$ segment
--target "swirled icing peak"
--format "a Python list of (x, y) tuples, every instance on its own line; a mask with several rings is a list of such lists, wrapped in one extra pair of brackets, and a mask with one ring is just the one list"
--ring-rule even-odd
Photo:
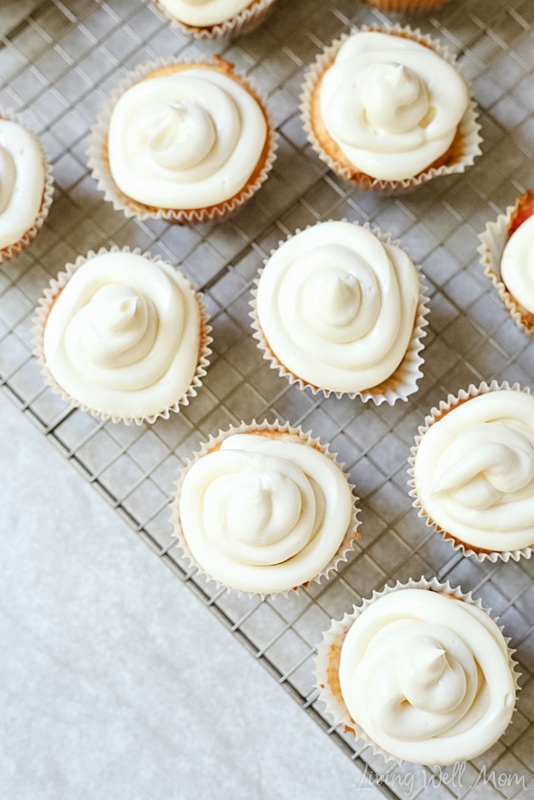
[(375, 743), (396, 758), (422, 764), (450, 764), (458, 760), (469, 759), (487, 750), (505, 730), (513, 713), (515, 698), (515, 684), (504, 639), (495, 622), (477, 606), (425, 589), (412, 588), (399, 590), (383, 595), (365, 608), (356, 618), (347, 634), (341, 650), (339, 677), (343, 699), (352, 718)]
[(216, 140), (216, 131), (210, 114), (200, 103), (189, 100), (181, 102), (154, 105), (141, 116), (148, 129), (147, 142), (147, 150), (151, 159), (162, 168), (183, 169), (195, 166), (209, 154)]
[(33, 225), (38, 215), (42, 203), (45, 179), (45, 174), (42, 149), (35, 135), (16, 122), (0, 118), (0, 249), (5, 248), (19, 241)]
[(188, 25), (202, 27), (221, 23), (231, 19), (250, 5), (252, 0), (158, 0), (172, 17)]
[(246, 88), (223, 71), (209, 67), (192, 65), (163, 76), (149, 77), (126, 90), (114, 107), (109, 126), (108, 152), (110, 169), (115, 183), (125, 195), (146, 205), (166, 209), (200, 209), (221, 203), (235, 196), (246, 184), (258, 163), (267, 137), (267, 123), (260, 105)]
[(374, 178), (388, 180), (400, 180), (413, 177), (428, 167), (448, 150), (453, 141), (458, 126), (468, 106), (468, 93), (465, 83), (455, 68), (430, 48), (408, 38), (380, 32), (358, 32), (346, 38), (332, 64), (323, 75), (320, 86), (320, 111), (327, 130), (350, 163), (358, 170)]
[(286, 437), (267, 432), (263, 435), (252, 433), (233, 434), (223, 440), (221, 446), (194, 461), (185, 475), (179, 498), (179, 516), (183, 535), (194, 558), (206, 573), (227, 587), (263, 594), (291, 589), (313, 578), (323, 570), (336, 554), (350, 525), (352, 510), (351, 489), (344, 475), (333, 460), (310, 445), (296, 442), (291, 434)]
[(383, 243), (369, 230), (347, 222), (330, 221), (298, 233), (281, 245), (268, 261), (259, 281), (257, 295), (257, 311), (259, 323), (270, 348), (281, 362), (298, 377), (316, 386), (336, 392), (356, 392), (377, 386), (395, 371), (405, 354), (411, 338), (419, 294), (419, 282), (416, 269), (406, 254), (396, 246)]
[(160, 413), (181, 399), (191, 384), (199, 358), (200, 336), (200, 311), (194, 292), (185, 278), (163, 262), (155, 262), (138, 254), (127, 252), (110, 252), (91, 257), (76, 270), (57, 296), (46, 321), (43, 340), (45, 361), (52, 375), (64, 391), (81, 404), (101, 413), (126, 419), (148, 417)]
[(528, 217), (512, 234), (505, 245), (500, 266), (502, 280), (510, 292), (519, 303), (531, 313), (534, 313), (534, 215)]
[(400, 134), (405, 133), (421, 123), (429, 111), (429, 98), (426, 86), (414, 72), (402, 64), (393, 63), (375, 64), (369, 71), (369, 79), (362, 91), (362, 100), (364, 112), (369, 123), (373, 128)]
[(417, 450), (414, 468), (414, 481), (421, 505), (432, 520), (458, 540), (480, 549), (497, 552), (521, 549), (534, 543), (534, 399), (528, 394), (510, 390), (498, 390), (479, 395), (454, 408), (427, 429)]

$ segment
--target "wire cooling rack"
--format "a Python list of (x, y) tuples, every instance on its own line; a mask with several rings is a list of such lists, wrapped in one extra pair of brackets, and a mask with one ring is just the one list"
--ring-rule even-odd
[[(270, 18), (254, 33), (233, 42), (195, 43), (172, 31), (150, 3), (139, 0), (25, 0), (0, 9), (0, 106), (17, 109), (40, 135), (53, 162), (56, 190), (49, 219), (30, 248), (12, 262), (0, 266), (0, 385), (157, 555), (207, 604), (224, 624), (341, 746), (355, 762), (355, 784), (368, 788), (382, 776), (381, 792), (390, 797), (423, 797), (430, 786), (433, 797), (526, 797), (534, 764), (534, 560), (482, 565), (458, 555), (419, 519), (407, 494), (407, 459), (414, 436), (427, 411), (449, 393), (492, 378), (531, 385), (534, 372), (534, 347), (510, 320), (476, 259), (477, 233), (527, 187), (534, 187), (534, 4), (529, 0), (452, 0), (439, 11), (411, 22), (442, 40), (457, 53), (480, 107), (485, 152), (464, 175), (437, 180), (398, 200), (356, 191), (328, 172), (306, 143), (298, 113), (298, 99), (305, 67), (324, 46), (351, 25), (385, 21), (385, 17), (355, 0), (279, 0)], [(424, 576), (450, 581), (481, 598), (498, 615), (517, 650), (523, 686), (512, 726), (491, 750), (465, 767), (461, 777), (408, 766), (389, 769), (324, 718), (313, 687), (312, 662), (314, 647), (328, 623), (385, 582)], [(361, 541), (338, 577), (290, 595), (262, 601), (217, 590), (186, 568), (171, 538), (168, 501), (180, 469), (202, 438), (232, 423), (254, 419), (289, 420), (327, 441), (345, 464), (361, 498)], [(289, 386), (262, 359), (251, 334), (248, 315), (252, 281), (270, 250), (295, 229), (329, 218), (372, 222), (399, 239), (426, 274), (431, 302), (423, 379), (417, 394), (391, 408), (336, 398), (323, 399)], [(161, 55), (187, 56), (217, 52), (235, 64), (267, 97), (280, 134), (278, 160), (265, 186), (240, 212), (223, 224), (181, 227), (159, 222), (130, 222), (104, 202), (87, 170), (87, 137), (90, 126), (124, 71)], [(79, 254), (111, 244), (137, 246), (178, 264), (205, 295), (213, 323), (214, 355), (201, 392), (183, 411), (150, 427), (105, 424), (69, 407), (45, 385), (31, 353), (31, 321), (35, 304), (50, 279)]]

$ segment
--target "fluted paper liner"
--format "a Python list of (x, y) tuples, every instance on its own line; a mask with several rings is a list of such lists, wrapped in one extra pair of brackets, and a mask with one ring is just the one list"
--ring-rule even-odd
[(219, 23), (203, 26), (195, 26), (182, 22), (176, 18), (157, 0), (152, 0), (155, 6), (166, 19), (171, 27), (179, 33), (199, 39), (210, 40), (224, 38), (233, 38), (250, 33), (258, 27), (269, 14), (276, 0), (254, 0), (244, 9), (232, 18)]
[(159, 59), (136, 67), (132, 72), (128, 73), (114, 91), (98, 116), (90, 134), (88, 150), (88, 166), (99, 190), (103, 192), (105, 200), (111, 202), (115, 210), (123, 212), (126, 217), (134, 217), (139, 220), (159, 219), (178, 224), (196, 224), (222, 220), (237, 210), (254, 195), (266, 180), (276, 158), (277, 140), (274, 124), (264, 102), (255, 88), (231, 68), (226, 74), (246, 89), (255, 98), (262, 110), (267, 124), (266, 141), (255, 170), (245, 185), (237, 194), (223, 202), (208, 207), (195, 209), (160, 209), (140, 203), (121, 192), (115, 183), (111, 174), (108, 157), (108, 131), (112, 112), (119, 99), (129, 88), (145, 79), (153, 72), (176, 65), (190, 65), (194, 67), (208, 65), (217, 70), (217, 64), (229, 64), (217, 56), (207, 58), (191, 56), (181, 60), (172, 57)]
[(478, 237), (480, 242), (477, 251), (480, 256), (480, 261), (486, 275), (491, 281), (495, 287), (503, 304), (510, 314), (513, 320), (519, 329), (530, 336), (534, 336), (534, 315), (524, 308), (520, 303), (509, 291), (502, 279), (500, 266), (503, 252), (508, 239), (508, 228), (516, 205), (507, 207), (504, 214), (499, 215), (495, 221), (488, 222), (485, 229)]
[[(263, 333), (258, 317), (256, 300), (258, 286), (264, 269), (261, 269), (255, 283), (250, 304), (252, 309), (249, 315), (252, 320), (253, 337), (257, 340), (259, 349), (263, 352), (263, 358), (269, 361), (271, 367), (292, 384), (297, 384), (300, 389), (310, 388), (314, 395), (320, 392), (327, 398), (332, 394), (339, 398), (345, 395), (352, 399), (359, 398), (364, 402), (372, 400), (377, 406), (384, 402), (392, 405), (399, 400), (407, 401), (408, 397), (418, 390), (418, 382), (423, 374), (421, 369), (424, 359), (421, 354), (424, 347), (422, 340), (426, 335), (427, 317), (429, 312), (426, 288), (420, 268), (415, 265), (419, 278), (419, 300), (414, 322), (412, 337), (404, 358), (394, 372), (381, 383), (366, 390), (354, 392), (338, 392), (311, 384), (290, 371), (272, 350)], [(378, 228), (365, 223), (362, 227), (375, 235), (381, 243), (396, 246), (402, 249), (399, 241), (391, 238), (390, 234), (384, 233)], [(279, 242), (278, 247), (302, 231), (298, 228), (294, 234)], [(277, 249), (273, 249), (270, 254), (271, 257)], [(263, 265), (267, 264), (267, 258)]]
[[(242, 423), (219, 432), (215, 435), (211, 435), (207, 441), (200, 444), (200, 449), (194, 452), (182, 470), (176, 484), (176, 489), (171, 502), (171, 522), (173, 526), (173, 537), (177, 539), (177, 544), (191, 568), (195, 568), (198, 573), (216, 584), (217, 589), (233, 590), (241, 595), (266, 597), (279, 594), (287, 596), (289, 592), (304, 588), (313, 582), (320, 582), (338, 569), (340, 564), (347, 561), (349, 553), (354, 550), (355, 543), (361, 537), (357, 530), (360, 524), (358, 503), (359, 499), (355, 494), (353, 485), (343, 471), (343, 464), (338, 461), (336, 455), (329, 450), (329, 445), (321, 443), (319, 439), (312, 436), (310, 431), (303, 432), (301, 426), (293, 427), (287, 421), (284, 425), (278, 421), (271, 423), (267, 421), (259, 422), (254, 420), (250, 423)], [(180, 520), (180, 496), (185, 476), (194, 463), (209, 453), (218, 449), (223, 441), (232, 435), (245, 433), (260, 434), (270, 435), (312, 447), (328, 457), (344, 474), (352, 493), (353, 503), (351, 520), (337, 551), (332, 560), (316, 575), (300, 586), (290, 586), (285, 590), (266, 593), (245, 591), (222, 584), (205, 570), (195, 559), (188, 545)]]
[(456, 397), (450, 393), (445, 401), (440, 401), (438, 408), (434, 407), (425, 418), (423, 425), (419, 426), (414, 445), (411, 449), (411, 455), (408, 460), (409, 466), (408, 473), (409, 477), (408, 486), (410, 487), (409, 494), (413, 499), (412, 506), (418, 509), (418, 516), (424, 519), (428, 527), (433, 527), (444, 539), (450, 543), (455, 551), (459, 551), (465, 556), (474, 558), (479, 562), (487, 560), (493, 563), (500, 561), (507, 562), (511, 559), (517, 562), (521, 557), (530, 558), (534, 549), (534, 545), (522, 549), (507, 551), (492, 551), (474, 547), (456, 538), (452, 533), (445, 530), (428, 516), (417, 493), (414, 476), (414, 469), (417, 452), (421, 441), (430, 426), (441, 419), (450, 411), (461, 404), (479, 395), (498, 390), (519, 391), (530, 394), (530, 388), (521, 389), (518, 383), (511, 385), (507, 382), (500, 383), (494, 380), (490, 384), (483, 382), (478, 386), (471, 384), (467, 390), (461, 390)]
[(452, 163), (429, 167), (414, 177), (398, 180), (377, 179), (360, 172), (356, 175), (352, 175), (352, 170), (336, 161), (322, 146), (314, 131), (311, 118), (312, 97), (316, 84), (326, 69), (332, 62), (346, 39), (358, 32), (373, 31), (402, 36), (429, 47), (452, 66), (461, 74), (460, 68), (455, 58), (448, 48), (435, 39), (417, 29), (413, 30), (408, 26), (386, 24), (382, 25), (355, 27), (335, 41), (317, 56), (316, 60), (309, 68), (302, 89), (300, 100), (300, 107), (304, 130), (310, 143), (315, 151), (334, 173), (363, 190), (377, 192), (389, 195), (397, 195), (409, 192), (437, 177), (464, 172), (466, 167), (471, 166), (477, 156), (481, 154), (480, 146), (482, 139), (479, 133), (480, 127), (477, 121), (478, 113), (475, 102), (471, 98), (467, 109), (458, 127), (457, 133), (450, 150), (454, 148), (454, 159)]
[[(371, 597), (362, 599), (361, 604), (353, 607), (353, 611), (345, 613), (341, 620), (332, 620), (330, 627), (323, 635), (321, 642), (317, 646), (317, 653), (315, 661), (315, 687), (319, 689), (318, 699), (324, 704), (326, 713), (333, 718), (335, 726), (342, 725), (345, 732), (349, 732), (365, 746), (371, 747), (373, 753), (383, 756), (386, 762), (402, 763), (402, 761), (379, 746), (351, 717), (344, 703), (339, 682), (339, 667), (341, 650), (346, 634), (357, 617), (378, 599), (390, 593), (407, 589), (421, 589), (447, 595), (460, 601), (474, 605), (487, 613), (497, 624), (498, 618), (491, 615), (491, 609), (484, 607), (480, 599), (474, 599), (471, 592), (465, 594), (460, 587), (451, 587), (450, 582), (442, 583), (435, 578), (429, 580), (422, 578), (418, 580), (410, 579), (405, 583), (398, 582), (393, 586), (387, 585), (380, 591), (374, 590)], [(515, 682), (516, 696), (520, 689), (518, 681), (521, 673), (517, 672), (517, 663), (513, 657), (515, 650), (509, 647), (510, 637), (502, 637), (507, 647), (510, 668)], [(504, 626), (498, 626), (502, 634)]]
[(70, 402), (72, 406), (90, 414), (105, 421), (110, 420), (115, 423), (123, 421), (127, 425), (134, 421), (138, 426), (144, 422), (152, 424), (159, 418), (169, 419), (171, 412), (178, 412), (182, 406), (187, 406), (192, 398), (196, 396), (209, 365), (209, 357), (212, 351), (209, 346), (212, 342), (211, 329), (202, 294), (196, 291), (193, 285), (188, 281), (189, 286), (198, 304), (200, 313), (200, 333), (198, 362), (190, 385), (183, 395), (172, 404), (151, 415), (142, 415), (138, 417), (131, 417), (112, 414), (102, 409), (94, 409), (68, 394), (55, 379), (47, 365), (43, 348), (43, 339), (47, 318), (57, 296), (66, 285), (73, 274), (85, 263), (98, 255), (120, 252), (140, 255), (156, 263), (164, 263), (173, 266), (161, 258), (152, 256), (149, 252), (142, 252), (140, 248), (119, 247), (115, 246), (109, 249), (101, 247), (97, 252), (90, 250), (85, 257), (80, 255), (74, 263), (68, 263), (64, 268), (45, 290), (43, 296), (39, 299), (33, 319), (33, 353), (37, 360), (46, 383), (55, 394), (60, 394), (63, 400)]
[(43, 225), (48, 215), (53, 197), (54, 188), (51, 164), (39, 138), (32, 129), (25, 121), (22, 116), (18, 114), (11, 109), (0, 108), (0, 119), (8, 120), (17, 123), (32, 133), (38, 141), (42, 152), (44, 171), (44, 186), (41, 204), (38, 215), (33, 224), (23, 235), (17, 242), (0, 249), (0, 263), (6, 262), (18, 255), (31, 243)]

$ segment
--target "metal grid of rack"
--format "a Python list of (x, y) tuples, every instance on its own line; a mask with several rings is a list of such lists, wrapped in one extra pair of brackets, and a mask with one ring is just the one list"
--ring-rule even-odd
[[(389, 580), (437, 576), (479, 596), (499, 617), (518, 652), (523, 687), (512, 727), (488, 753), (468, 765), (462, 781), (445, 781), (422, 768), (419, 788), (408, 782), (410, 765), (389, 769), (382, 790), (387, 796), (423, 796), (425, 780), (436, 797), (476, 797), (479, 772), (530, 777), (534, 767), (534, 560), (482, 565), (458, 555), (418, 518), (407, 492), (407, 457), (417, 429), (427, 411), (449, 393), (492, 378), (531, 386), (534, 370), (532, 342), (514, 326), (478, 263), (476, 234), (526, 188), (534, 186), (534, 7), (530, 0), (512, 0), (506, 7), (498, 0), (452, 0), (438, 12), (416, 18), (411, 24), (444, 40), (458, 56), (480, 106), (484, 153), (464, 175), (437, 180), (402, 198), (386, 198), (355, 190), (330, 173), (308, 146), (298, 114), (298, 98), (305, 68), (318, 51), (351, 25), (386, 21), (385, 17), (355, 0), (278, 0), (275, 11), (258, 31), (231, 42), (193, 42), (171, 30), (149, 2), (138, 0), (29, 0), (0, 19), (0, 105), (20, 111), (40, 136), (53, 162), (56, 191), (49, 219), (31, 247), (13, 261), (0, 266), (0, 386), (168, 566), (197, 593), (227, 627), (348, 753), (360, 771), (367, 767), (383, 773), (383, 764), (324, 718), (313, 688), (312, 661), (315, 645), (329, 621)], [(229, 424), (254, 419), (289, 420), (327, 441), (344, 462), (361, 498), (362, 537), (348, 563), (335, 578), (285, 597), (260, 600), (218, 590), (186, 568), (171, 536), (168, 501), (181, 466), (203, 438)], [(423, 378), (417, 395), (392, 407), (317, 396), (288, 385), (264, 361), (252, 338), (248, 316), (251, 285), (263, 260), (277, 243), (298, 228), (329, 218), (370, 222), (393, 234), (423, 268), (431, 299)], [(257, 84), (266, 96), (280, 135), (278, 158), (268, 182), (242, 210), (223, 224), (180, 227), (157, 221), (139, 223), (109, 209), (88, 173), (86, 152), (89, 127), (123, 72), (160, 55), (186, 56), (219, 52)], [(178, 265), (205, 295), (213, 325), (214, 355), (201, 392), (182, 412), (148, 427), (105, 423), (70, 408), (46, 386), (31, 353), (31, 320), (36, 302), (50, 279), (79, 254), (113, 244), (143, 248)], [(528, 790), (522, 781), (500, 786), (492, 779), (484, 783), (484, 798), (518, 797)]]

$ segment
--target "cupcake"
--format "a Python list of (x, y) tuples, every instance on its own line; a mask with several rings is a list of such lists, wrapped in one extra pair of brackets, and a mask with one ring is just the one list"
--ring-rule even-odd
[(484, 231), (479, 236), (480, 243), (478, 250), (480, 261), (486, 273), (496, 288), (502, 301), (518, 327), (526, 333), (532, 334), (534, 330), (534, 281), (530, 266), (534, 258), (534, 191), (528, 190), (494, 222), (489, 222)]
[(226, 588), (263, 596), (297, 589), (325, 576), (346, 558), (358, 536), (357, 512), (351, 486), (341, 467), (328, 449), (310, 435), (286, 425), (253, 422), (234, 427), (209, 439), (184, 468), (171, 505), (174, 530), (186, 558), (204, 574)]
[(392, 404), (416, 391), (423, 359), (420, 355), (428, 311), (420, 274), (406, 253), (377, 229), (344, 221), (327, 221), (297, 232), (273, 251), (256, 283), (251, 313), (255, 338), (272, 367), (291, 382), (327, 396), (331, 393)]
[(274, 4), (275, 0), (204, 0), (200, 3), (193, 0), (153, 0), (154, 5), (163, 13), (173, 28), (182, 33), (202, 39), (214, 39), (226, 36), (237, 36), (251, 32), (262, 23)]
[(26, 128), (19, 116), (10, 111), (0, 109), (0, 263), (18, 255), (34, 238), (46, 219), (52, 200), (53, 189), (50, 164), (36, 135)]
[(454, 547), (479, 560), (518, 560), (520, 556), (530, 557), (534, 543), (534, 400), (529, 391), (494, 382), (477, 387), (471, 386), (432, 410), (419, 431), (410, 461), (410, 493), (421, 516), (426, 518), (428, 526), (433, 524)]
[(106, 420), (130, 422), (152, 422), (159, 417), (168, 418), (170, 411), (177, 411), (195, 395), (208, 366), (210, 328), (201, 297), (183, 275), (166, 262), (135, 250), (112, 248), (80, 257), (53, 280), (40, 301), (35, 320), (35, 352), (49, 384), (74, 406)]
[(407, 761), (423, 765), (447, 765), (474, 758), (489, 749), (505, 732), (512, 717), (518, 685), (512, 653), (501, 629), (480, 602), (447, 584), (423, 580), (384, 588), (339, 621), (333, 621), (318, 647), (316, 673), (319, 695), (336, 724), (341, 724), (387, 760)]
[(366, 4), (386, 13), (418, 13), (437, 10), (446, 4), (447, 0), (363, 0)]
[(265, 180), (274, 160), (275, 138), (273, 127), (263, 102), (245, 80), (235, 73), (231, 64), (216, 56), (208, 62), (199, 63), (162, 61), (141, 66), (127, 76), (105, 107), (92, 131), (89, 149), (89, 165), (100, 189), (116, 209), (139, 219), (156, 218), (176, 223), (199, 223), (221, 219), (237, 209), (254, 194)]
[(319, 55), (309, 71), (303, 89), (301, 104), (304, 125), (309, 141), (322, 160), (339, 176), (365, 190), (399, 193), (411, 190), (435, 177), (464, 171), (480, 153), (475, 107), (455, 59), (439, 42), (407, 27), (387, 27), (355, 29), (335, 42)]

